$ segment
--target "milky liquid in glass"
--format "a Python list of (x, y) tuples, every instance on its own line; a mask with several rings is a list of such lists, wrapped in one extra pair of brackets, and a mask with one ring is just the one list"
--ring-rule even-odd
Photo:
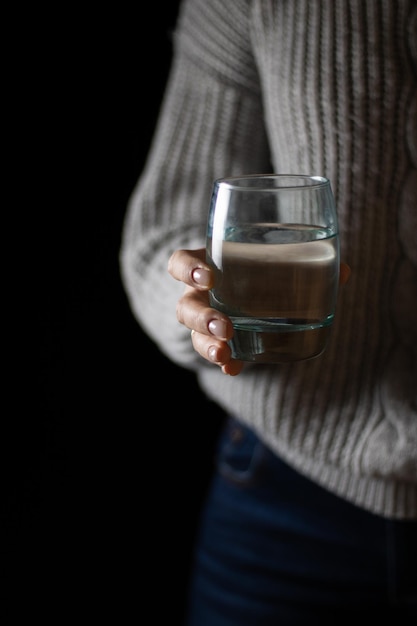
[(337, 235), (323, 227), (297, 224), (276, 224), (260, 223), (227, 229), (222, 240), (214, 241), (209, 237), (207, 241), (207, 259), (215, 271), (215, 285), (210, 294), (211, 306), (226, 313), (232, 320), (235, 332), (230, 344), (234, 358), (257, 362), (282, 362), (307, 359), (320, 355), (326, 347), (333, 319), (339, 278), (338, 245)]

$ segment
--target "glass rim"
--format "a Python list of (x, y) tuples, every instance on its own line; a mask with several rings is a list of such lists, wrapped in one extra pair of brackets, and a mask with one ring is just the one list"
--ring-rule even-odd
[[(231, 189), (250, 191), (253, 190), (259, 191), (260, 190), (270, 191), (279, 190), (297, 190), (318, 188), (330, 185), (330, 180), (326, 177), (320, 175), (300, 174), (282, 174), (270, 173), (268, 174), (248, 174), (218, 178), (214, 181), (214, 185), (227, 187)], [(265, 185), (259, 185), (254, 186), (242, 184), (253, 180), (260, 181), (265, 180)], [(267, 181), (279, 181), (283, 182), (286, 178), (288, 184), (274, 186)], [(300, 183), (301, 179), (308, 182), (306, 184), (295, 184), (296, 180)], [(294, 184), (290, 184), (292, 180)]]

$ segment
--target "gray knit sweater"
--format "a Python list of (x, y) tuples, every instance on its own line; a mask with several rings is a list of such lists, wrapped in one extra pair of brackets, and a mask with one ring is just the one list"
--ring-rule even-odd
[[(126, 216), (120, 260), (122, 277), (131, 306), (140, 325), (172, 361), (195, 372), (206, 395), (253, 427), (264, 442), (293, 467), (336, 494), (369, 511), (390, 518), (417, 519), (417, 1), (406, 0), (184, 0), (175, 31), (172, 68), (148, 161), (131, 196)], [(185, 287), (167, 273), (167, 261), (174, 249), (204, 247), (204, 235), (212, 181), (219, 176), (271, 172), (326, 175), (331, 181), (339, 213), (342, 258), (352, 267), (351, 278), (340, 291), (330, 345), (322, 356), (310, 361), (272, 366), (247, 364), (237, 377), (229, 377), (200, 357), (191, 347), (190, 332), (176, 320), (176, 304)]]

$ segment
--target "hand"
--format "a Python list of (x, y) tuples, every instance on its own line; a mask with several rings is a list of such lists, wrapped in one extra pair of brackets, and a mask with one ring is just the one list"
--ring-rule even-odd
[(191, 339), (195, 350), (206, 360), (219, 366), (225, 374), (233, 376), (238, 374), (243, 368), (243, 362), (233, 359), (227, 341), (233, 336), (233, 328), (230, 318), (224, 314), (210, 307), (209, 302), (208, 291), (213, 285), (213, 273), (210, 267), (205, 261), (205, 248), (196, 250), (177, 250), (171, 256), (168, 263), (168, 271), (174, 279), (181, 281), (186, 285), (183, 295), (178, 302), (176, 312), (178, 321), (191, 330)]
[[(213, 272), (205, 260), (205, 248), (194, 250), (177, 250), (171, 256), (168, 263), (168, 271), (173, 278), (186, 284), (183, 296), (178, 300), (176, 312), (178, 321), (191, 330), (191, 339), (195, 350), (206, 360), (219, 366), (225, 374), (233, 376), (239, 374), (243, 368), (244, 362), (231, 358), (231, 351), (226, 342), (233, 336), (233, 326), (229, 317), (213, 308), (209, 304), (208, 290), (213, 286)], [(344, 263), (340, 264), (340, 284), (344, 285), (348, 280), (350, 275), (350, 267)]]

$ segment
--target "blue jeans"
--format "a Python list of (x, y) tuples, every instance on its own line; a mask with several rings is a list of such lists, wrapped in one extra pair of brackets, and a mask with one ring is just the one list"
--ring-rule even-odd
[(375, 624), (416, 624), (417, 610), (417, 522), (389, 520), (369, 513), (339, 498), (297, 473), (268, 450), (249, 429), (230, 417), (220, 438), (215, 472), (202, 513), (201, 523), (191, 572), (186, 626), (300, 626), (353, 624), (369, 616)]

